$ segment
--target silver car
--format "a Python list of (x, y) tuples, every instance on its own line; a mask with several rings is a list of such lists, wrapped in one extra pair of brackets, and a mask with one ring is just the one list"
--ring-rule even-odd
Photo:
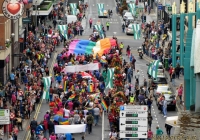
[(126, 35), (133, 35), (134, 34), (132, 25), (134, 24), (129, 24), (127, 28), (125, 29)]

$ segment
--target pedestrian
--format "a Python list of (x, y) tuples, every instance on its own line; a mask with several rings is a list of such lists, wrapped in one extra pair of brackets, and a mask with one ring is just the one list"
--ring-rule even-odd
[(30, 124), (31, 135), (32, 139), (34, 137), (34, 133), (38, 124), (36, 120), (35, 119), (34, 117)]
[(4, 127), (2, 125), (0, 128), (0, 140), (3, 140), (4, 136)]
[(163, 132), (161, 128), (160, 129), (158, 125), (156, 128), (156, 138), (158, 136), (162, 136), (163, 134)]
[(122, 27), (122, 31), (124, 34), (125, 30), (125, 24), (123, 22)]
[(167, 100), (166, 102), (164, 95), (163, 98), (163, 111), (164, 117), (167, 117)]
[(183, 84), (181, 83), (178, 89), (178, 95), (180, 100), (180, 104), (182, 104), (182, 100), (183, 90)]
[(99, 118), (100, 114), (100, 110), (98, 106), (96, 106), (93, 108), (94, 116), (94, 122), (95, 126), (98, 125)]
[(148, 9), (148, 14), (152, 13), (151, 12), (151, 6), (149, 4)]
[(179, 80), (180, 72), (180, 65), (178, 63), (175, 68), (175, 72), (176, 78), (178, 78)]
[(139, 84), (139, 81), (140, 73), (138, 69), (137, 72), (135, 76), (135, 78), (138, 82)]
[(146, 87), (147, 87), (147, 83), (146, 78), (144, 78), (144, 82), (143, 86)]
[(110, 133), (109, 132), (109, 137), (112, 138), (114, 137), (116, 140), (117, 136), (117, 133), (115, 129), (112, 129)]
[(175, 77), (176, 79), (174, 68), (172, 71), (171, 78), (173, 87), (174, 85), (175, 87)]
[(129, 59), (130, 55), (130, 46), (128, 45), (126, 50), (126, 54), (128, 57)]
[(46, 76), (49, 76), (49, 68), (47, 66), (45, 69)]
[(8, 140), (13, 140), (13, 138), (11, 134), (8, 136)]
[(88, 130), (89, 135), (91, 132), (92, 134), (92, 126), (94, 121), (94, 117), (93, 117), (91, 112), (90, 112), (86, 119)]
[(86, 20), (86, 15), (84, 11), (82, 19), (84, 19), (85, 18)]
[(56, 28), (57, 22), (54, 18), (53, 23), (54, 30)]
[(108, 115), (108, 118), (110, 126), (110, 130), (112, 130), (115, 120), (115, 118), (113, 114), (112, 113), (111, 111)]
[(13, 136), (14, 140), (17, 140), (18, 135), (19, 131), (18, 127), (15, 125), (13, 129)]
[(107, 31), (109, 31), (109, 28), (110, 24), (108, 20), (106, 23)]
[(148, 118), (147, 116), (149, 128), (151, 129), (152, 122), (153, 118), (151, 115), (151, 113), (148, 113)]
[(170, 132), (172, 127), (171, 125), (165, 124), (166, 131), (168, 136), (170, 136)]
[(153, 137), (153, 131), (152, 133), (151, 128), (149, 128), (148, 131), (147, 136), (147, 140), (151, 140)]
[(51, 133), (54, 132), (54, 124), (51, 120), (50, 122), (49, 120), (48, 125), (49, 134), (53, 134)]
[(49, 138), (51, 139), (49, 140), (56, 140), (56, 134), (55, 136), (54, 132), (52, 132)]
[(92, 22), (93, 22), (91, 17), (89, 20), (90, 30), (92, 27)]
[(148, 108), (148, 112), (151, 113), (151, 108), (152, 102), (151, 97), (148, 97), (147, 104)]
[(133, 106), (134, 102), (134, 98), (133, 93), (130, 97), (130, 104), (132, 104)]

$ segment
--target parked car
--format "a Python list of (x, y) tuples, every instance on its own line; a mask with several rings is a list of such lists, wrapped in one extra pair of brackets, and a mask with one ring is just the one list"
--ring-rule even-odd
[(128, 16), (125, 21), (126, 24), (134, 23), (134, 17), (132, 16)]
[(132, 13), (130, 12), (126, 12), (123, 16), (123, 18), (124, 22), (127, 18), (132, 16)]
[[(164, 95), (166, 102), (167, 100), (167, 110), (171, 110), (175, 111), (176, 109), (176, 102), (175, 95), (173, 94), (163, 94), (163, 97)], [(158, 106), (158, 102), (156, 101), (157, 106)]]
[(134, 24), (129, 24), (127, 28), (125, 30), (126, 35), (133, 35), (134, 34), (132, 25)]
[(109, 14), (108, 16), (108, 11), (107, 10), (103, 10), (102, 14), (101, 12), (97, 14), (99, 15), (98, 16), (99, 18), (102, 17), (108, 18)]
[(166, 85), (167, 84), (167, 80), (166, 77), (162, 76), (164, 77), (160, 77), (154, 78), (152, 81), (152, 85), (150, 86), (154, 88), (154, 89), (158, 87), (156, 86), (162, 84)]
[(128, 10), (123, 10), (122, 14), (122, 18), (127, 11), (128, 13)]
[(162, 94), (172, 94), (172, 92), (169, 87), (169, 85), (161, 84), (160, 83), (154, 91), (153, 97), (154, 96), (155, 97), (155, 101), (157, 102), (157, 98)]

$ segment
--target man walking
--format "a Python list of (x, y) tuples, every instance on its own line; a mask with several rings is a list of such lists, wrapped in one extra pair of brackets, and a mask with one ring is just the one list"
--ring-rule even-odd
[(163, 98), (163, 113), (165, 118), (167, 115), (167, 100), (166, 102), (164, 95)]
[(100, 109), (96, 106), (93, 108), (94, 114), (94, 120), (95, 126), (98, 125), (99, 117), (100, 113)]
[(166, 131), (168, 136), (170, 136), (170, 133), (172, 126), (171, 126), (167, 124), (165, 124)]
[(110, 24), (108, 20), (106, 23), (107, 31), (109, 31), (109, 28)]
[(88, 133), (90, 134), (92, 131), (92, 127), (94, 120), (94, 119), (91, 112), (90, 112), (86, 119), (87, 124), (88, 128)]

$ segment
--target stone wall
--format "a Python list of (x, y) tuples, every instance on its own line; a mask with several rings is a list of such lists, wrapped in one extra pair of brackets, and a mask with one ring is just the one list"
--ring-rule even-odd
[[(178, 114), (178, 123), (180, 126), (180, 135), (185, 137), (185, 139), (200, 140), (200, 113), (196, 113), (188, 111), (179, 111)], [(190, 136), (189, 137), (189, 138), (186, 137)]]

